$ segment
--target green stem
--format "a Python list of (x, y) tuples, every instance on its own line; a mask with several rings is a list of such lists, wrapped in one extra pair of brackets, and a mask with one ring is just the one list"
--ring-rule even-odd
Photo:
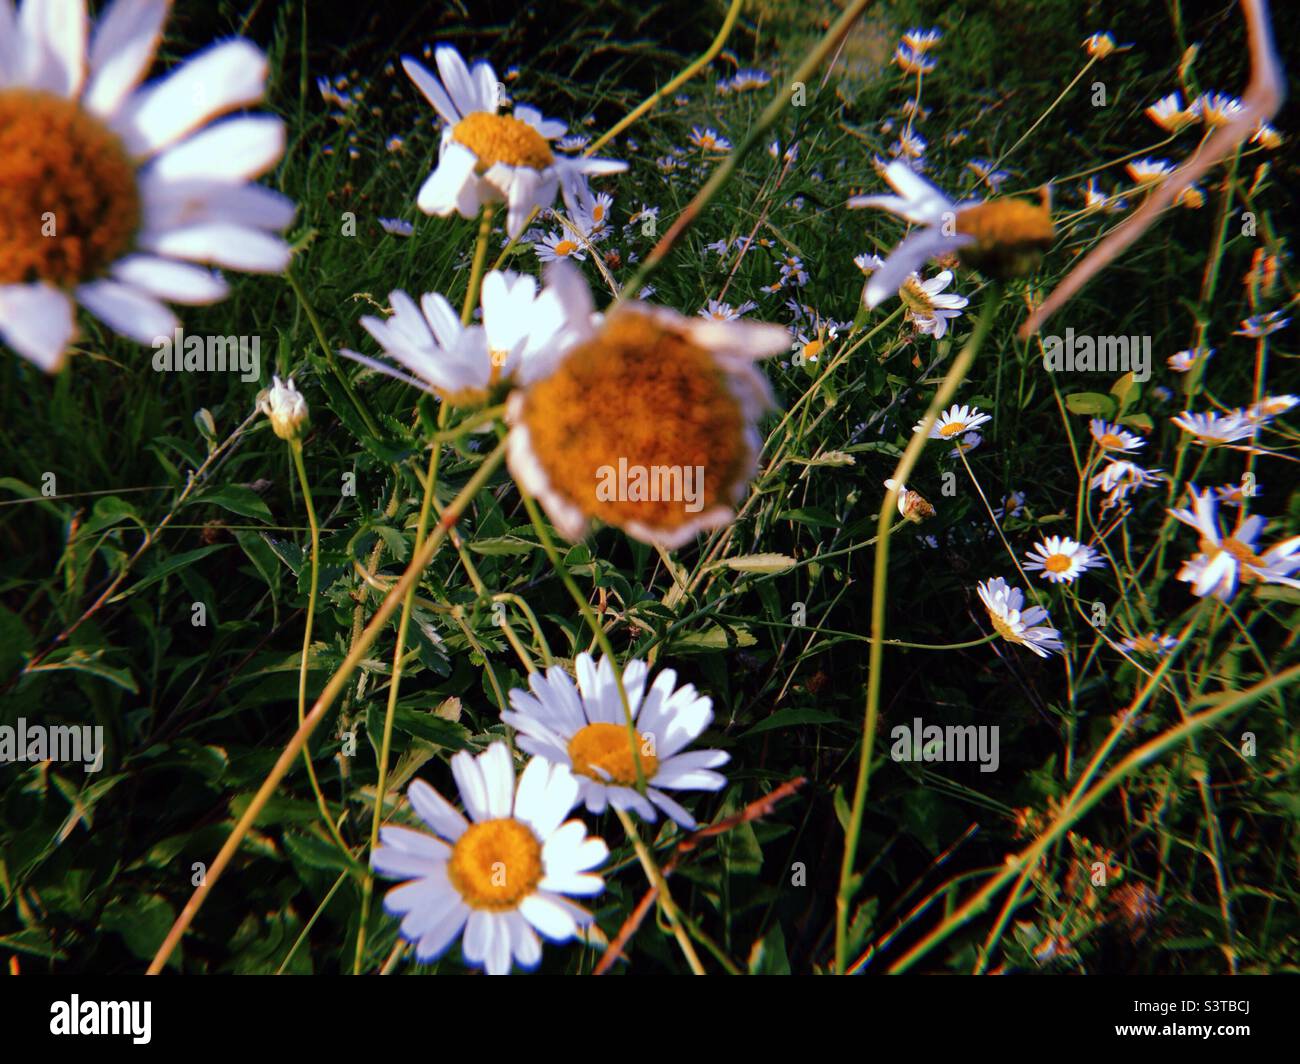
[[(837, 898), (836, 929), (836, 971), (842, 974), (847, 971), (849, 910), (854, 892), (853, 869), (863, 820), (881, 693), (885, 619), (885, 593), (887, 585), (891, 516), (897, 505), (897, 489), (889, 489), (881, 506), (879, 515), (872, 602), (872, 619), (867, 696), (857, 778), (849, 825), (847, 830)], [(914, 432), (891, 477), (901, 486), (906, 481), (920, 456), (930, 429), (943, 407), (950, 401), (969, 372), (980, 347), (989, 330), (1001, 300), (1001, 286), (994, 282), (987, 290), (981, 314), (969, 339), (942, 382), (918, 431)]]

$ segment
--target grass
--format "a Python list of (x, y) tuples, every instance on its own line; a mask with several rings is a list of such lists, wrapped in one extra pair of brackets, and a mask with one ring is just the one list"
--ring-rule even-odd
[[(1292, 972), (1297, 967), (1298, 745), (1286, 713), (1296, 700), (1300, 592), (1279, 584), (1245, 586), (1228, 604), (1195, 597), (1177, 575), (1197, 536), (1166, 514), (1187, 488), (1257, 480), (1268, 545), (1298, 532), (1295, 416), (1272, 421), (1254, 453), (1197, 446), (1169, 420), (1183, 410), (1224, 410), (1296, 388), (1292, 329), (1258, 341), (1233, 334), (1245, 317), (1288, 306), (1296, 288), (1285, 256), (1272, 289), (1242, 284), (1257, 252), (1284, 256), (1294, 153), (1251, 145), (1203, 184), (1204, 206), (1176, 209), (1051, 322), (1048, 333), (1151, 337), (1153, 378), (1046, 372), (1039, 340), (1017, 340), (1027, 303), (1041, 299), (1118, 217), (1081, 211), (1080, 185), (1095, 170), (1106, 190), (1129, 186), (1122, 160), (1137, 153), (1181, 159), (1196, 145), (1199, 126), (1168, 143), (1142, 110), (1170, 90), (1239, 92), (1248, 74), (1241, 16), (1233, 7), (1105, 5), (1085, 23), (1076, 3), (1005, 0), (985, 5), (876, 4), (720, 189), (650, 277), (655, 301), (692, 316), (711, 299), (758, 302), (753, 319), (791, 323), (790, 298), (843, 325), (813, 363), (779, 356), (765, 364), (780, 408), (762, 422), (763, 463), (733, 525), (666, 553), (609, 528), (556, 548), (507, 474), (484, 463), (496, 437), (467, 431), (467, 418), (336, 356), (342, 346), (376, 353), (357, 319), (387, 309), (390, 290), (443, 292), (458, 307), (472, 278), (477, 222), (423, 217), (413, 202), (438, 147), (430, 111), (394, 61), (439, 40), (518, 72), (508, 91), (594, 138), (704, 51), (724, 21), (725, 4), (568, 4), (544, 17), (503, 4), (367, 15), (294, 4), (181, 5), (163, 55), (177, 61), (217, 35), (245, 31), (272, 57), (267, 105), (290, 124), (286, 158), (269, 180), (299, 204), (290, 277), (234, 277), (229, 301), (184, 313), (186, 333), (259, 337), (264, 378), (149, 371), (150, 354), (88, 322), (70, 370), (50, 380), (9, 355), (0, 385), (0, 675), (0, 725), (22, 719), (104, 726), (105, 766), (11, 764), (0, 774), (0, 947), (22, 971), (134, 973), (147, 965), (332, 676), (337, 694), (307, 746), (315, 784), (296, 753), (167, 964), (183, 972), (462, 971), (456, 948), (434, 966), (407, 957), (366, 869), (376, 816), (412, 822), (400, 795), (417, 776), (454, 795), (447, 759), (509, 735), (498, 712), (532, 667), (594, 649), (672, 669), (712, 698), (716, 719), (701, 744), (728, 750), (727, 789), (687, 800), (701, 824), (722, 825), (683, 850), (680, 829), (585, 816), (612, 849), (590, 943), (546, 948), (543, 971), (590, 973), (662, 871), (671, 869), (669, 906), (638, 924), (612, 971)], [(1052, 181), (1058, 238), (1036, 275), (1001, 288), (964, 268), (953, 285), (971, 304), (941, 341), (918, 333), (893, 302), (865, 312), (855, 255), (889, 252), (904, 230), (884, 212), (846, 210), (849, 195), (883, 190), (871, 157), (888, 155), (917, 84), (888, 63), (899, 33), (916, 24), (945, 30), (921, 94), (928, 175), (948, 192), (982, 194), (968, 159), (1001, 160), (1007, 193), (1030, 196)], [(602, 150), (633, 165), (598, 185), (615, 196), (612, 239), (622, 262), (582, 267), (603, 305), (626, 284), (723, 158), (689, 145), (696, 125), (740, 143), (838, 13), (791, 4), (748, 3), (720, 58)], [(888, 585), (876, 569), (884, 486), (946, 374), (984, 316), (989, 328), (954, 399), (992, 413), (979, 448), (957, 459), (931, 441), (907, 480), (938, 512), (916, 529), (889, 514)], [(1086, 483), (1099, 467), (1089, 417), (1120, 419), (1147, 441), (1137, 460), (1169, 477), (1104, 514)], [(1066, 650), (1045, 660), (994, 636), (975, 584), (1000, 574), (1047, 608)], [(893, 729), (914, 721), (999, 728), (999, 766), (896, 760)], [(1029, 547), (1052, 533), (1093, 542), (1107, 564), (1061, 586), (1016, 571)], [(272, 372), (293, 376), (312, 410), (301, 463), (253, 408)], [(884, 589), (875, 727), (865, 728), (875, 588)], [(320, 99), (314, 79), (342, 75), (366, 97), (344, 112)], [(1120, 651), (1120, 640), (1155, 630), (1180, 639), (1164, 659)], [(749, 65), (770, 71), (770, 87), (721, 95), (716, 82)], [(1203, 372), (1173, 374), (1164, 359), (1201, 343), (1218, 350)], [(1102, 28), (1130, 47), (1090, 66), (1079, 41)], [(801, 258), (807, 283), (765, 294), (789, 255)], [(405, 571), (413, 596), (371, 624)], [(537, 273), (527, 246), (507, 251), (502, 266)], [(645, 204), (660, 208), (653, 232), (626, 221)], [(410, 239), (384, 233), (381, 216), (414, 223)], [(320, 530), (314, 574), (305, 481)]]

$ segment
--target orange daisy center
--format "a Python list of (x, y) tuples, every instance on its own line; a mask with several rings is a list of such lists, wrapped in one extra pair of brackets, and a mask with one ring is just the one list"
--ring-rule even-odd
[(471, 908), (498, 912), (513, 909), (536, 889), (543, 876), (542, 847), (531, 828), (514, 818), (503, 818), (470, 825), (454, 846), (448, 864), (448, 873), (451, 883)]
[[(602, 783), (631, 786), (637, 783), (636, 765), (628, 731), (624, 725), (602, 722), (587, 725), (574, 734), (568, 745), (573, 771)], [(658, 767), (658, 760), (653, 751), (653, 736), (640, 733), (635, 757), (640, 763), (643, 777), (647, 780), (653, 779)]]
[(963, 262), (994, 277), (1005, 278), (1024, 276), (1035, 269), (1044, 252), (1050, 249), (1055, 239), (1055, 232), (1047, 203), (1035, 204), (1022, 199), (1008, 197), (993, 199), (964, 208), (956, 213), (956, 228), (959, 233), (973, 237), (975, 241), (958, 252)]
[(66, 289), (100, 275), (129, 249), (141, 223), (141, 204), (134, 164), (116, 135), (76, 103), (45, 92), (17, 89), (0, 91), (0, 285), (43, 281)]
[(497, 163), (540, 170), (552, 165), (554, 157), (545, 138), (529, 124), (511, 116), (476, 112), (466, 116), (451, 129), (453, 139), (471, 150), (477, 157), (476, 169), (481, 174)]
[[(712, 353), (642, 310), (628, 308), (612, 312), (598, 335), (572, 349), (555, 372), (532, 386), (525, 395), (522, 416), (535, 455), (554, 490), (584, 514), (617, 526), (633, 522), (657, 531), (674, 531), (716, 505), (729, 505), (752, 460), (743, 413)], [(611, 470), (635, 470), (646, 490), (610, 491), (604, 490)]]

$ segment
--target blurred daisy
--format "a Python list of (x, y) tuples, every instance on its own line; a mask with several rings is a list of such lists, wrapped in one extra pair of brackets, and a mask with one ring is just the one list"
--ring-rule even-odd
[(905, 74), (914, 75), (922, 75), (933, 71), (937, 64), (922, 51), (915, 51), (905, 43), (901, 43), (897, 46), (894, 56), (894, 61)]
[(947, 333), (949, 322), (961, 316), (961, 312), (969, 303), (968, 299), (955, 293), (942, 294), (954, 278), (952, 271), (944, 270), (929, 280), (923, 282), (918, 274), (914, 274), (905, 280), (899, 289), (899, 296), (907, 310), (906, 319), (912, 322), (921, 333), (932, 335), (936, 340), (941, 338)]
[(947, 453), (949, 457), (957, 458), (972, 451), (982, 445), (983, 437), (979, 432), (968, 432), (959, 439), (952, 450)]
[(736, 72), (727, 84), (729, 92), (740, 92), (756, 90), (767, 86), (771, 81), (771, 75), (764, 70), (753, 68), (740, 68)]
[(1025, 492), (1013, 491), (1002, 499), (1001, 503), (994, 511), (995, 516), (1001, 519), (1005, 517), (1015, 518), (1021, 515), (1025, 509), (1027, 498)]
[(1251, 137), (1251, 142), (1256, 143), (1268, 150), (1275, 150), (1281, 146), (1283, 139), (1280, 133), (1266, 122), (1260, 121)]
[(1183, 373), (1188, 372), (1197, 365), (1206, 363), (1214, 355), (1214, 349), (1207, 347), (1198, 347), (1181, 351), (1169, 357), (1167, 361), (1170, 368), (1176, 372)]
[(1124, 210), (1127, 206), (1126, 200), (1115, 194), (1106, 194), (1100, 189), (1096, 178), (1090, 178), (1083, 192), (1083, 196), (1085, 207), (1091, 210), (1104, 210), (1109, 213), (1114, 213)]
[(964, 264), (998, 278), (1021, 276), (1031, 271), (1056, 237), (1048, 207), (1009, 197), (954, 203), (900, 160), (887, 165), (883, 173), (896, 195), (853, 197), (847, 202), (850, 208), (871, 207), (883, 209), (922, 227), (904, 238), (881, 268), (867, 281), (866, 302), (871, 309), (898, 292), (904, 281), (928, 259), (956, 252)]
[(861, 272), (867, 277), (884, 266), (884, 260), (874, 254), (864, 253), (854, 257), (854, 263)]
[(1221, 505), (1239, 507), (1244, 506), (1246, 498), (1260, 498), (1263, 494), (1262, 487), (1256, 483), (1252, 485), (1252, 490), (1248, 493), (1244, 482), (1214, 487), (1216, 501)]
[(1150, 119), (1161, 128), (1173, 135), (1197, 121), (1198, 115), (1194, 104), (1187, 108), (1183, 108), (1181, 95), (1177, 92), (1173, 92), (1146, 108), (1145, 112)]
[(729, 303), (716, 300), (709, 300), (706, 308), (699, 311), (699, 316), (719, 321), (731, 321), (739, 319), (749, 312), (757, 308), (757, 304), (752, 301), (748, 301), (735, 308)]
[(1103, 512), (1120, 503), (1133, 491), (1156, 485), (1161, 481), (1161, 470), (1146, 470), (1132, 462), (1124, 460), (1109, 460), (1099, 473), (1090, 480), (1090, 489), (1101, 489), (1109, 493), (1102, 506)]
[(1131, 178), (1139, 185), (1146, 185), (1162, 181), (1174, 168), (1168, 161), (1149, 158), (1132, 161), (1126, 165), (1126, 170)]
[(1120, 453), (1132, 453), (1145, 446), (1145, 441), (1134, 434), (1126, 431), (1116, 425), (1095, 418), (1090, 420), (1090, 432), (1098, 447), (1107, 452)]
[(1094, 548), (1067, 537), (1051, 536), (1044, 541), (1039, 542), (1027, 553), (1024, 568), (1028, 571), (1042, 571), (1043, 578), (1054, 583), (1071, 583), (1087, 569), (1104, 565)]
[(419, 305), (400, 289), (390, 294), (392, 313), (387, 319), (365, 316), (360, 323), (388, 355), (408, 372), (399, 371), (390, 365), (346, 349), (342, 354), (372, 369), (432, 393), (454, 405), (473, 405), (484, 401), (495, 386), (506, 383), (527, 384), (549, 372), (578, 327), (566, 317), (567, 307), (553, 289), (539, 291), (535, 278), (492, 270), (483, 278), (481, 296), (484, 324), (464, 326), (446, 299), (439, 293), (425, 293)]
[(278, 163), (284, 149), (284, 124), (271, 115), (247, 114), (213, 120), (261, 101), (267, 76), (267, 59), (257, 47), (238, 38), (221, 41), (147, 85), (139, 85), (153, 64), (170, 5), (119, 0), (105, 5), (93, 31), (81, 0), (27, 0), (16, 15), (10, 0), (0, 0), (0, 340), (47, 372), (60, 370), (76, 330), (74, 309), (79, 304), (115, 331), (143, 345), (173, 334), (179, 322), (165, 302), (194, 305), (224, 300), (229, 288), (221, 276), (192, 262), (251, 272), (278, 273), (289, 263), (290, 249), (278, 234), (294, 219), (295, 206), (281, 194), (250, 183)]
[(806, 329), (794, 330), (795, 336), (791, 349), (801, 356), (804, 362), (817, 362), (825, 347), (839, 337), (839, 323), (822, 317), (815, 312), (809, 316)]
[(1098, 32), (1092, 34), (1083, 41), (1083, 47), (1091, 58), (1104, 59), (1114, 52), (1117, 47), (1115, 40), (1112, 34), (1108, 32)]
[(940, 41), (943, 35), (939, 28), (921, 29), (913, 28), (903, 34), (901, 40), (908, 48), (917, 53), (922, 53), (926, 52)]
[[(991, 421), (991, 416), (980, 412), (977, 407), (955, 404), (940, 415), (928, 433), (929, 439), (950, 439)], [(925, 422), (920, 421), (914, 428), (913, 432), (920, 432)]]
[(1047, 658), (1051, 652), (1063, 652), (1063, 644), (1057, 630), (1042, 622), (1050, 620), (1046, 611), (1037, 605), (1024, 610), (1024, 594), (1018, 587), (1011, 587), (1000, 577), (978, 584), (978, 592), (996, 632), (1005, 640), (1025, 647), (1040, 657)]
[(1184, 431), (1196, 437), (1199, 442), (1208, 445), (1229, 444), (1254, 437), (1258, 430), (1258, 424), (1248, 418), (1240, 411), (1234, 411), (1226, 415), (1184, 412), (1170, 420)]
[(789, 336), (781, 326), (684, 316), (643, 302), (622, 302), (600, 322), (592, 322), (593, 302), (585, 281), (570, 264), (556, 263), (549, 269), (549, 291), (556, 291), (575, 330), (575, 341), (563, 351), (552, 374), (511, 395), (506, 412), (511, 430), (506, 460), (518, 484), (542, 503), (556, 528), (569, 540), (580, 540), (593, 518), (621, 528), (634, 538), (672, 548), (687, 543), (701, 531), (729, 524), (756, 468), (761, 445), (755, 422), (772, 403), (769, 384), (754, 362), (788, 348)]
[[(632, 746), (611, 660), (602, 657), (598, 667), (589, 654), (580, 654), (574, 661), (577, 686), (560, 665), (529, 674), (529, 691), (515, 689), (510, 692), (511, 710), (502, 711), (502, 720), (517, 730), (519, 748), (571, 771), (589, 812), (601, 814), (607, 806), (634, 812), (645, 821), (656, 821), (659, 809), (687, 830), (694, 830), (697, 823), (689, 812), (663, 790), (720, 790), (727, 780), (715, 770), (729, 761), (727, 752), (710, 749), (682, 751), (704, 732), (713, 719), (710, 698), (699, 695), (691, 683), (676, 688), (676, 672), (663, 668), (647, 690), (648, 665), (639, 659), (627, 662), (621, 677), (638, 735), (636, 750)], [(638, 761), (646, 787), (644, 795), (636, 791)]]
[(1300, 402), (1300, 397), (1288, 394), (1277, 396), (1266, 396), (1257, 403), (1251, 405), (1243, 412), (1246, 418), (1253, 421), (1265, 422), (1288, 412)]
[(1172, 636), (1152, 632), (1145, 635), (1126, 638), (1119, 643), (1121, 648), (1131, 653), (1144, 655), (1152, 657), (1164, 657), (1178, 645), (1178, 640)]
[(1192, 109), (1209, 128), (1216, 128), (1229, 124), (1242, 114), (1244, 110), (1242, 102), (1236, 97), (1216, 92), (1201, 93), (1192, 105)]
[(438, 165), (419, 190), (416, 204), (427, 214), (445, 217), (455, 212), (468, 219), (476, 216), (485, 202), (506, 202), (507, 210), (506, 232), (513, 238), (521, 233), (532, 210), (550, 208), (562, 183), (575, 187), (591, 176), (622, 172), (627, 163), (584, 156), (555, 156), (549, 142), (565, 134), (565, 123), (544, 118), (538, 110), (528, 105), (516, 105), (511, 115), (499, 114), (498, 81), (492, 67), (482, 60), (468, 68), (457, 50), (449, 45), (440, 45), (435, 52), (439, 78), (410, 56), (401, 59), (404, 70), (444, 121)]
[(1234, 331), (1234, 335), (1240, 335), (1257, 339), (1277, 331), (1287, 326), (1290, 322), (1290, 317), (1283, 317), (1283, 310), (1276, 310), (1266, 314), (1253, 316), (1243, 321), (1240, 329)]
[(692, 130), (689, 141), (703, 151), (728, 152), (733, 148), (731, 142), (717, 133), (714, 129), (695, 126)]
[(564, 895), (593, 896), (605, 889), (602, 877), (592, 872), (609, 854), (601, 838), (588, 836), (581, 820), (564, 820), (579, 798), (579, 785), (566, 767), (535, 758), (530, 762), (517, 782), (507, 745), (496, 741), (479, 757), (460, 751), (450, 762), (468, 819), (432, 787), (417, 778), (407, 791), (411, 807), (434, 834), (393, 825), (380, 828), (380, 845), (372, 852), (371, 867), (383, 877), (406, 880), (385, 895), (385, 911), (401, 918), (400, 936), (415, 945), (415, 960), (425, 964), (439, 958), (459, 936), (465, 961), (494, 975), (507, 974), (513, 963), (530, 970), (540, 963), (542, 948), (539, 935), (553, 941), (567, 941), (592, 922), (591, 916)]
[(994, 169), (992, 164), (986, 160), (976, 158), (970, 160), (966, 165), (995, 195), (1003, 184), (1008, 179), (1009, 175), (1007, 171)]
[(1180, 581), (1192, 583), (1192, 592), (1199, 597), (1212, 595), (1223, 601), (1230, 600), (1240, 583), (1254, 581), (1280, 584), (1300, 589), (1300, 580), (1293, 579), (1290, 574), (1300, 568), (1300, 535), (1283, 541), (1260, 555), (1258, 539), (1267, 521), (1259, 516), (1242, 517), (1233, 533), (1225, 536), (1219, 526), (1215, 494), (1210, 488), (1201, 493), (1193, 483), (1188, 489), (1192, 502), (1191, 509), (1169, 509), (1170, 516), (1198, 531), (1200, 552), (1184, 564), (1177, 577)]

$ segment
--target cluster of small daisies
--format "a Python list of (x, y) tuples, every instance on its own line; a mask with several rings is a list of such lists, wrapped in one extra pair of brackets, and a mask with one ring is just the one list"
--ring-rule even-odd
[(714, 718), (710, 701), (689, 684), (678, 686), (673, 670), (662, 669), (651, 684), (645, 662), (630, 660), (621, 677), (636, 738), (632, 738), (612, 663), (582, 654), (575, 659), (576, 683), (559, 664), (530, 676), (528, 690), (514, 689), (501, 719), (516, 731), (518, 748), (532, 756), (518, 779), (507, 744), (495, 741), (482, 754), (458, 753), (450, 761), (464, 813), (421, 779), (411, 783), (407, 794), (411, 809), (428, 831), (396, 825), (384, 826), (370, 862), (377, 873), (403, 882), (386, 893), (385, 909), (401, 919), (400, 934), (413, 945), (416, 960), (427, 963), (441, 957), (458, 938), (464, 962), (496, 975), (539, 965), (543, 940), (570, 941), (593, 923), (593, 916), (571, 898), (597, 896), (605, 887), (599, 870), (609, 853), (606, 843), (569, 815), (578, 804), (594, 815), (611, 807), (653, 822), (661, 811), (688, 831), (697, 825), (689, 812), (665, 791), (717, 791), (726, 781), (716, 770), (729, 760), (725, 752), (712, 749), (687, 750)]

